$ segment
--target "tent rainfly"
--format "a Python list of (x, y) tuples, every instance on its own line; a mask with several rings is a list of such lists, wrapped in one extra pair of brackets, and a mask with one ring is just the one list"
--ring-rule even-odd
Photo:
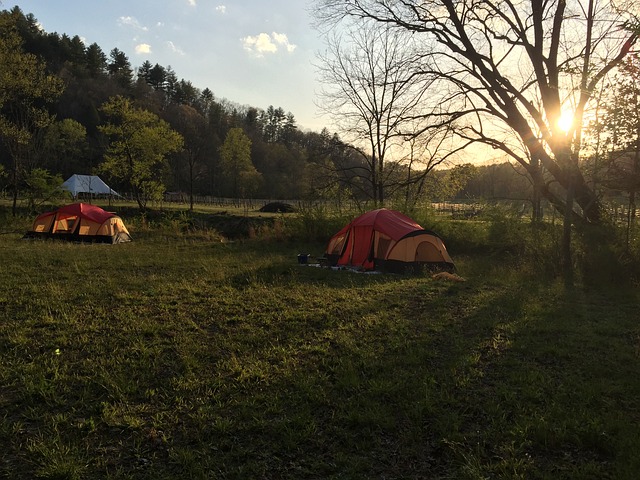
[(57, 210), (41, 214), (35, 219), (31, 230), (26, 233), (23, 238), (49, 238), (80, 242), (110, 243), (111, 244), (127, 242), (131, 241), (131, 237), (121, 218), (113, 213), (108, 212), (97, 206), (81, 203), (76, 203), (62, 207)]
[(113, 190), (98, 176), (74, 174), (62, 184), (62, 188), (71, 192), (71, 193), (75, 199), (79, 193), (115, 195), (120, 196), (117, 192)]
[(435, 233), (424, 229), (412, 219), (399, 212), (382, 208), (368, 212), (358, 217), (345, 226), (330, 239), (324, 256), (332, 266), (347, 266), (360, 268), (364, 270), (379, 270), (393, 272), (417, 272), (423, 269), (453, 271), (455, 267), (441, 238)]

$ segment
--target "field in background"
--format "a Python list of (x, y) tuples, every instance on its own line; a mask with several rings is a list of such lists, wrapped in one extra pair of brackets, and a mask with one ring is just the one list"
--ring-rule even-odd
[(432, 219), (450, 238), (449, 248), (464, 283), (443, 282), (424, 276), (369, 275), (297, 265), (299, 252), (323, 253), (322, 229), (332, 230), (331, 222), (310, 232), (313, 217), (264, 216), (278, 221), (249, 225), (245, 234), (230, 239), (211, 226), (219, 217), (243, 223), (234, 212), (199, 211), (194, 217), (175, 211), (140, 217), (125, 209), (135, 242), (114, 246), (22, 241), (18, 232), (29, 222), (26, 216), (0, 237), (0, 477), (19, 479), (300, 478), (568, 479), (587, 478), (636, 479), (640, 470), (640, 327), (637, 322), (638, 288), (622, 281), (581, 284), (570, 291), (523, 259), (510, 222), (496, 222), (481, 236), (479, 222)]

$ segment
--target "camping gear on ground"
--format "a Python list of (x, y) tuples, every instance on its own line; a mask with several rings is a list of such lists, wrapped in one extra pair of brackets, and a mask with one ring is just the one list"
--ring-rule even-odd
[(359, 268), (365, 270), (378, 270), (401, 273), (408, 272), (418, 272), (423, 269), (448, 271), (452, 272), (455, 268), (442, 240), (436, 233), (424, 229), (412, 219), (399, 212), (382, 208), (368, 212), (356, 218), (344, 227), (330, 239), (325, 254), (330, 266), (343, 266)]
[(77, 197), (79, 193), (87, 193), (91, 195), (113, 195), (120, 196), (117, 192), (113, 190), (98, 176), (74, 174), (62, 184), (62, 188), (71, 192), (74, 199)]
[(108, 243), (112, 244), (132, 241), (131, 237), (121, 218), (112, 212), (108, 212), (97, 206), (81, 203), (76, 203), (62, 207), (57, 210), (41, 214), (34, 221), (32, 228), (23, 238), (50, 238), (70, 241)]
[(311, 254), (305, 253), (301, 253), (297, 255), (298, 263), (300, 264), (307, 264)]

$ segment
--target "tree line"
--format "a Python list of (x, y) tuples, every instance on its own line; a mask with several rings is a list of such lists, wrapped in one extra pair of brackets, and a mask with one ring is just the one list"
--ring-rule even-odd
[[(298, 127), (294, 115), (280, 107), (261, 108), (238, 104), (217, 96), (208, 88), (201, 89), (179, 76), (172, 68), (147, 61), (135, 69), (125, 53), (115, 47), (107, 55), (97, 43), (86, 46), (79, 37), (43, 31), (32, 14), (25, 14), (17, 7), (0, 12), (0, 161), (2, 189), (11, 195), (15, 204), (21, 196), (42, 196), (48, 187), (73, 174), (101, 174), (114, 189), (132, 193), (142, 208), (168, 190), (194, 195), (274, 198), (321, 198), (347, 186), (355, 178), (361, 175), (362, 162), (336, 133), (303, 131)], [(366, 195), (364, 187), (355, 195)]]

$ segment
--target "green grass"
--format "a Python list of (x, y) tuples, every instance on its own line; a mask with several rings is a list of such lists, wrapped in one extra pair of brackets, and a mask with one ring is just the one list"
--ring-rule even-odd
[(250, 478), (527, 479), (636, 479), (640, 473), (640, 363), (639, 291), (629, 285), (576, 287), (573, 291), (514, 262), (473, 252), (464, 256), (451, 252), (466, 283), (439, 282), (430, 278), (359, 274), (296, 265), (298, 251), (321, 254), (324, 245), (257, 240), (222, 243), (213, 235), (168, 234), (150, 229), (140, 233), (133, 243), (113, 246), (24, 241), (9, 233), (0, 238), (0, 478), (27, 479), (246, 479)]

